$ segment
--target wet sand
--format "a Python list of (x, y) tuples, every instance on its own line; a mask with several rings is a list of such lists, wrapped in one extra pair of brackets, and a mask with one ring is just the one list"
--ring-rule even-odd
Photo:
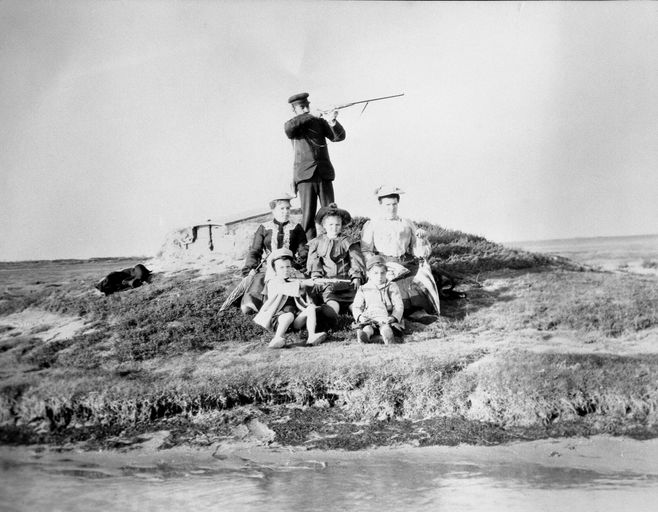
[(127, 467), (153, 467), (159, 465), (194, 467), (211, 467), (215, 469), (239, 469), (255, 467), (315, 469), (343, 461), (368, 459), (372, 460), (398, 458), (420, 462), (430, 460), (450, 464), (496, 465), (503, 464), (536, 464), (547, 467), (587, 470), (599, 473), (632, 473), (658, 477), (658, 439), (642, 440), (601, 435), (585, 438), (581, 437), (520, 442), (494, 446), (475, 446), (471, 445), (419, 447), (406, 446), (384, 447), (355, 451), (329, 450), (309, 450), (287, 447), (269, 447), (250, 442), (219, 443), (205, 448), (182, 446), (162, 450), (158, 448), (168, 433), (160, 432), (152, 435), (149, 440), (128, 450), (110, 450), (86, 451), (70, 446), (65, 448), (38, 445), (12, 447), (0, 445), (0, 459), (17, 463), (44, 464), (65, 463), (76, 466), (91, 466), (111, 471)]

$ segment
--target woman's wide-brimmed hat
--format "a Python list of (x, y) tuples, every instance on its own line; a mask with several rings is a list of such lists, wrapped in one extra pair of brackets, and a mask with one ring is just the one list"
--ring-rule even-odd
[(400, 195), (405, 193), (403, 190), (395, 186), (387, 185), (383, 185), (379, 187), (373, 191), (378, 198), (395, 195)]
[(285, 201), (290, 202), (296, 197), (286, 192), (281, 192), (271, 198), (269, 203), (270, 209), (273, 209), (278, 201)]
[(343, 226), (348, 225), (351, 221), (351, 216), (348, 211), (338, 208), (335, 203), (332, 203), (327, 206), (320, 208), (316, 215), (315, 220), (316, 223), (321, 225), (324, 218), (329, 215), (332, 215), (341, 217)]
[(285, 200), (286, 201), (290, 201), (296, 197), (286, 192), (281, 192), (277, 194), (270, 198), (271, 201), (281, 201)]
[(275, 261), (282, 259), (286, 259), (293, 260), (293, 253), (289, 249), (285, 248), (281, 248), (273, 251), (272, 252), (269, 257), (270, 263), (273, 269), (275, 268)]

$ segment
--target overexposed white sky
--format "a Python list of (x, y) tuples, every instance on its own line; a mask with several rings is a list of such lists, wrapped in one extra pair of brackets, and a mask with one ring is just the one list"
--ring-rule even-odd
[(404, 97), (370, 104), (362, 115), (358, 106), (340, 111), (339, 119), (347, 130), (347, 139), (328, 148), (338, 176), (334, 183), (338, 204), (357, 215), (373, 215), (377, 204), (371, 191), (381, 183), (397, 184), (406, 190), (399, 213), (500, 241), (658, 233), (658, 29), (657, 2), (507, 3), (110, 1), (57, 1), (3, 0), (0, 9), (0, 260), (43, 259), (155, 254), (168, 230), (265, 206), (274, 190), (287, 190), (292, 177), (292, 150), (282, 125), (292, 115), (286, 98), (297, 92), (309, 91), (312, 108), (404, 92)]

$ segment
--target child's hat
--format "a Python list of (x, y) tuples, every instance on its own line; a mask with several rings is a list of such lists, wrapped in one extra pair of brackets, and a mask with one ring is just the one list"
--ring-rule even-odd
[(386, 261), (384, 257), (380, 255), (374, 255), (367, 259), (366, 266), (367, 270), (369, 270), (375, 266), (382, 266), (386, 267)]
[(316, 215), (315, 220), (316, 224), (322, 224), (323, 219), (329, 215), (341, 216), (343, 227), (347, 225), (351, 222), (351, 215), (346, 210), (338, 208), (335, 203), (332, 203), (327, 206), (321, 208)]
[(274, 265), (276, 260), (282, 259), (286, 259), (293, 260), (293, 253), (289, 249), (285, 248), (275, 249), (269, 256), (271, 266), (274, 270), (275, 266)]

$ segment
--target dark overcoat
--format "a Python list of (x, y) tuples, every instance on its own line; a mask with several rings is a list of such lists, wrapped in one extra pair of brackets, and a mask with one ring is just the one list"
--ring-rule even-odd
[(285, 123), (284, 128), (287, 137), (292, 140), (294, 152), (294, 180), (295, 188), (299, 182), (309, 180), (313, 178), (331, 181), (335, 179), (335, 172), (330, 160), (327, 145), (327, 139), (336, 142), (344, 140), (346, 135), (345, 130), (337, 121), (333, 127), (324, 119), (316, 117), (308, 113), (304, 113), (296, 116)]

